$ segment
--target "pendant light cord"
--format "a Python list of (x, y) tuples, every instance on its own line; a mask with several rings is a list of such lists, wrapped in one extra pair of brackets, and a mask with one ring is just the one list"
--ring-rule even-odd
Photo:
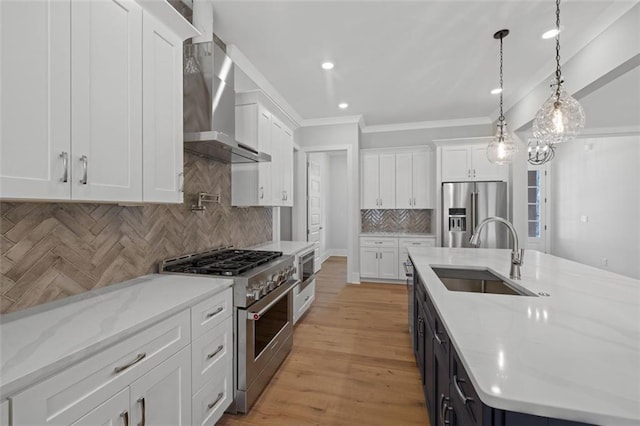
[[(499, 73), (500, 75), (499, 79), (500, 89), (500, 114), (498, 119), (500, 123), (504, 123), (505, 119), (503, 112), (503, 36), (500, 36), (500, 69)], [(502, 130), (501, 133), (502, 135)]]
[(556, 40), (556, 73), (555, 71), (556, 79), (556, 102), (559, 103), (560, 99), (560, 86), (562, 82), (561, 79), (560, 53), (560, 40), (559, 42), (560, 34), (560, 0), (556, 0), (556, 29), (557, 33), (555, 38)]

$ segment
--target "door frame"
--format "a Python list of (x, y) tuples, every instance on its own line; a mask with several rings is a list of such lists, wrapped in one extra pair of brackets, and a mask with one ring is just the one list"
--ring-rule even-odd
[(293, 215), (294, 219), (293, 239), (306, 242), (307, 218), (307, 187), (306, 166), (308, 154), (336, 151), (346, 151), (347, 159), (347, 180), (349, 184), (347, 190), (347, 231), (348, 235), (347, 242), (347, 282), (360, 284), (359, 269), (359, 253), (355, 253), (359, 248), (358, 239), (360, 223), (360, 213), (359, 174), (358, 170), (354, 170), (354, 150), (353, 145), (339, 145), (299, 146), (294, 166), (296, 182), (300, 182), (296, 190), (296, 197), (305, 202), (295, 203)]

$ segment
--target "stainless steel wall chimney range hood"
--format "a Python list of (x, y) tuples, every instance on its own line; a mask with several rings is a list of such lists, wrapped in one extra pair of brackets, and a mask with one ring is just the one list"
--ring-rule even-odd
[(218, 41), (184, 45), (184, 92), (183, 96), (184, 118), (184, 150), (208, 158), (227, 163), (270, 162), (271, 156), (235, 141), (235, 108), (234, 67), (232, 61), (225, 53), (223, 42)]

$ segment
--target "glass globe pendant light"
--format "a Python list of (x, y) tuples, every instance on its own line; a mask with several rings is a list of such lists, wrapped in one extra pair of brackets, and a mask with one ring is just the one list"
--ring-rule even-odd
[(556, 66), (555, 79), (552, 85), (552, 94), (537, 112), (533, 124), (533, 133), (536, 138), (544, 143), (548, 146), (572, 140), (577, 136), (584, 126), (585, 122), (585, 117), (583, 109), (577, 100), (567, 93), (563, 86), (564, 81), (562, 79), (560, 61), (560, 44), (559, 40), (560, 28), (560, 0), (556, 0)]
[(504, 29), (495, 33), (493, 37), (500, 40), (500, 114), (498, 119), (496, 135), (490, 142), (487, 148), (487, 157), (491, 163), (501, 165), (510, 163), (517, 151), (517, 145), (507, 130), (505, 118), (503, 112), (503, 38), (509, 34), (509, 29)]

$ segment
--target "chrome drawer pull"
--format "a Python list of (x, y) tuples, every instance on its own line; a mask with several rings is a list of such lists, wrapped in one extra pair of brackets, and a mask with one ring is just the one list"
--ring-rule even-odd
[(441, 345), (443, 344), (443, 342), (438, 335), (438, 332), (436, 332), (435, 331), (434, 336), (438, 344)]
[(145, 426), (146, 424), (146, 405), (145, 398), (143, 397), (140, 398), (136, 401), (141, 404), (141, 409), (142, 413), (141, 422), (136, 426)]
[(80, 179), (80, 184), (85, 185), (87, 184), (88, 174), (88, 158), (85, 154), (80, 157), (80, 161), (82, 161), (83, 165), (83, 176), (81, 180)]
[(212, 317), (220, 313), (224, 310), (224, 307), (219, 307), (215, 312), (209, 313), (206, 316), (207, 319)]
[(62, 183), (67, 183), (68, 181), (68, 152), (62, 152), (59, 157), (62, 158), (63, 162), (63, 166), (64, 170), (62, 178), (60, 179)]
[(211, 353), (207, 355), (207, 359), (211, 359), (212, 358), (222, 351), (224, 347), (223, 345), (219, 345), (214, 352)]
[(135, 359), (131, 362), (123, 366), (117, 367), (114, 368), (114, 371), (116, 374), (121, 372), (125, 370), (139, 362), (146, 357), (146, 352), (145, 354), (144, 352), (137, 355), (136, 359)]
[(123, 411), (120, 416), (123, 418), (124, 422), (124, 426), (129, 426), (129, 415), (127, 411)]
[(475, 400), (474, 399), (465, 395), (459, 385), (459, 382), (464, 382), (464, 379), (459, 379), (455, 374), (453, 378), (454, 387), (455, 387), (457, 392), (463, 403), (466, 405), (467, 401), (472, 402)]
[(220, 392), (217, 396), (216, 400), (209, 404), (208, 405), (208, 409), (210, 410), (223, 398), (224, 394), (223, 392)]

